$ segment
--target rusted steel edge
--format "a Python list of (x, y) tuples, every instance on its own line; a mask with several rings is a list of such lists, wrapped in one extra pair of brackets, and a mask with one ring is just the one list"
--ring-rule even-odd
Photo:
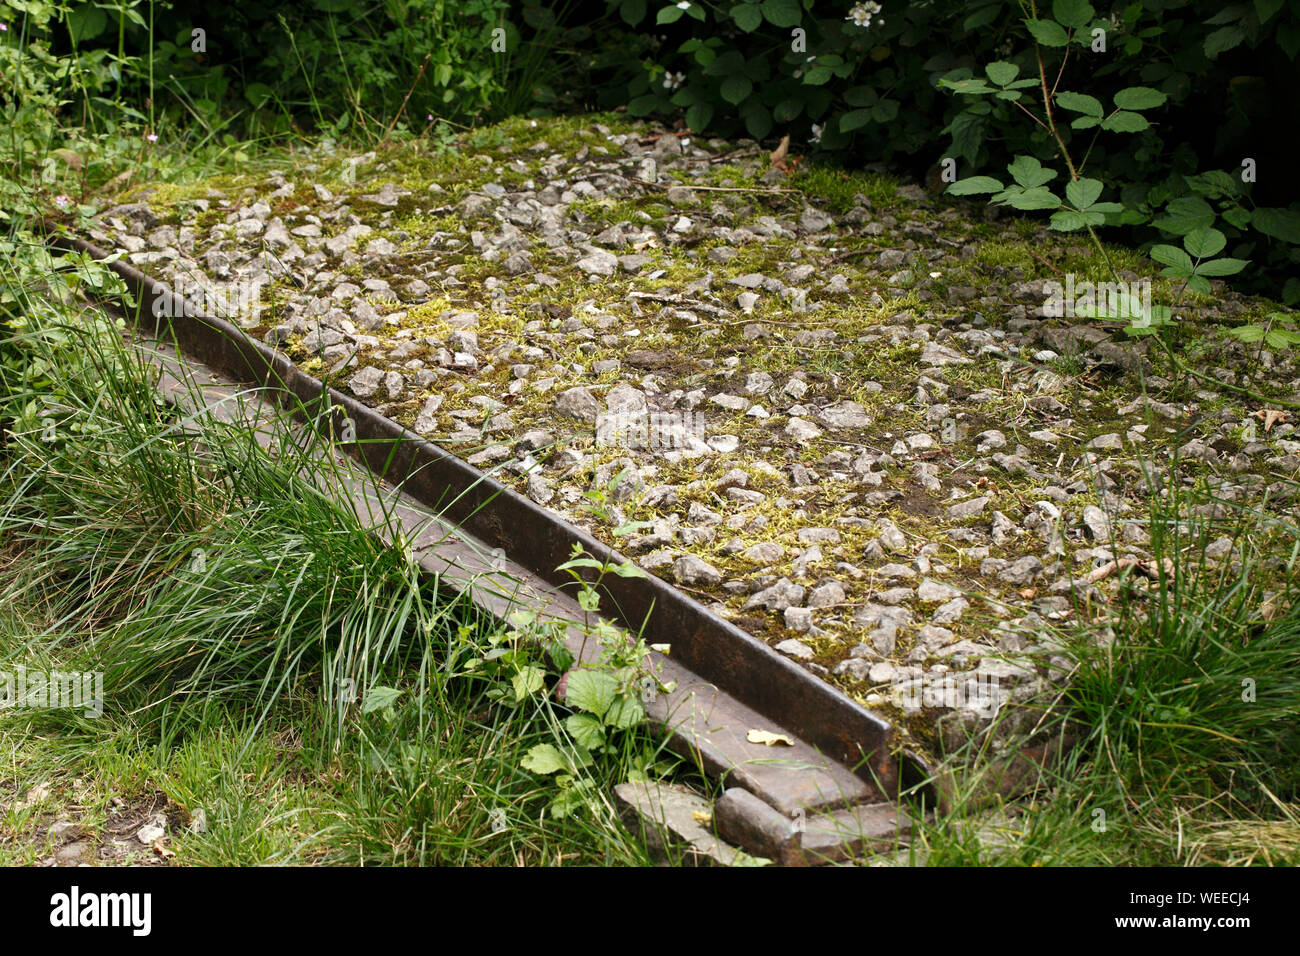
[[(555, 569), (570, 558), (575, 542), (598, 560), (621, 563), (625, 557), (453, 455), (304, 372), (283, 355), (220, 318), (185, 313), (184, 300), (162, 283), (119, 259), (107, 264), (126, 284), (140, 304), (137, 320), (156, 335), (165, 329), (182, 349), (236, 379), (293, 394), (306, 410), (326, 405), (338, 435), (349, 419), (356, 435), (354, 450), (373, 472), (429, 506), (443, 506), (445, 519), (464, 524), (470, 534), (505, 553), (545, 581), (557, 586), (571, 580)], [(747, 706), (781, 724), (882, 792), (883, 797), (894, 800), (901, 784), (908, 786), (932, 775), (928, 764), (915, 753), (897, 748), (895, 729), (887, 722), (659, 578), (649, 575), (643, 578), (607, 577), (601, 585), (615, 602), (614, 618), (635, 632), (646, 620), (671, 646), (675, 661)], [(50, 245), (103, 260), (111, 253), (55, 224), (45, 223)], [(155, 316), (154, 302), (161, 297), (170, 298), (172, 316)]]

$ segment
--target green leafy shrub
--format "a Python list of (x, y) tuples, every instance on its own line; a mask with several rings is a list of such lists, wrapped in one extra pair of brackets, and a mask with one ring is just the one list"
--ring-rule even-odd
[[(1278, 129), (1294, 122), (1291, 89), (1300, 47), (1300, 8), (1275, 0), (1225, 6), (1187, 0), (1138, 0), (1103, 11), (1085, 0), (1000, 0), (815, 4), (808, 0), (729, 0), (719, 3), (607, 0), (621, 21), (644, 32), (628, 39), (638, 58), (614, 78), (632, 115), (680, 115), (693, 131), (763, 138), (782, 135), (848, 162), (905, 161), (936, 176), (960, 166), (959, 179), (999, 169), (1023, 156), (1050, 167), (1067, 147), (1109, 195), (1102, 204), (1053, 203), (1016, 180), (1008, 205), (1054, 210), (1054, 222), (1128, 227), (1137, 242), (1164, 244), (1212, 226), (1231, 244), (1229, 257), (1251, 262), (1239, 280), (1288, 302), (1300, 301), (1300, 206)], [(1031, 122), (1025, 115), (1036, 92), (1040, 111)], [(1088, 199), (1095, 186), (1075, 186), (1076, 198)]]

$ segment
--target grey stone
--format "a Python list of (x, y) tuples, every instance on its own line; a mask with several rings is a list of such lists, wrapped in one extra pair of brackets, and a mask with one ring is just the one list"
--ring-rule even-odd
[(581, 387), (574, 387), (563, 392), (557, 397), (555, 408), (558, 413), (584, 422), (595, 426), (600, 410), (600, 404), (587, 388)]
[(1106, 513), (1100, 508), (1094, 505), (1087, 505), (1082, 511), (1082, 522), (1085, 530), (1091, 539), (1100, 543), (1105, 543), (1110, 541), (1112, 537), (1112, 531), (1110, 521)]
[(382, 370), (371, 366), (365, 366), (348, 379), (348, 385), (355, 395), (360, 398), (367, 398), (373, 395), (384, 380), (384, 374)]
[(742, 557), (749, 561), (762, 565), (768, 565), (782, 559), (786, 550), (779, 544), (772, 542), (761, 542), (750, 547), (742, 553)]
[(712, 586), (722, 583), (722, 574), (718, 569), (699, 558), (691, 555), (685, 555), (675, 560), (672, 567), (674, 578), (680, 583), (690, 585), (699, 585)]
[(949, 506), (946, 510), (948, 517), (954, 520), (961, 520), (979, 515), (985, 510), (991, 499), (985, 495)]
[(1015, 586), (1022, 586), (1027, 585), (1042, 572), (1043, 568), (1042, 562), (1035, 556), (1026, 556), (1016, 561), (1009, 566), (998, 572), (999, 579)]
[(764, 608), (770, 610), (783, 611), (787, 608), (802, 603), (806, 589), (783, 577), (773, 585), (752, 595), (744, 605), (743, 609)]
[[(813, 650), (802, 642), (796, 639), (791, 638), (782, 641), (775, 645), (776, 650), (789, 656), (802, 660), (812, 660), (815, 655)], [(811, 613), (804, 609), (788, 608), (785, 615), (786, 626), (793, 630), (803, 632), (808, 630), (811, 625)], [(797, 619), (795, 623), (791, 622), (792, 612)], [(803, 615), (798, 615), (799, 611), (803, 611)]]
[(822, 607), (828, 607), (844, 603), (846, 595), (842, 586), (836, 582), (828, 582), (812, 589), (808, 596), (807, 604), (809, 608)]

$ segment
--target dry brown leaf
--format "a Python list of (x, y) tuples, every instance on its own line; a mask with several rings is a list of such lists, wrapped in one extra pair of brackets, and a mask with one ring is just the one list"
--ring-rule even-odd
[(1266, 432), (1270, 431), (1273, 426), (1278, 423), (1289, 423), (1290, 419), (1290, 414), (1286, 410), (1266, 409), (1257, 410), (1252, 416), (1261, 419), (1264, 423), (1264, 428)]
[(786, 736), (769, 731), (754, 729), (750, 729), (747, 734), (747, 740), (752, 743), (762, 744), (770, 747), (779, 745), (792, 746), (794, 745), (792, 740)]
[(779, 144), (772, 152), (769, 157), (771, 166), (785, 170), (784, 162), (789, 150), (790, 137), (787, 133), (781, 140)]
[(176, 853), (166, 847), (163, 843), (162, 838), (154, 841), (152, 848), (153, 852), (165, 859), (175, 858)]

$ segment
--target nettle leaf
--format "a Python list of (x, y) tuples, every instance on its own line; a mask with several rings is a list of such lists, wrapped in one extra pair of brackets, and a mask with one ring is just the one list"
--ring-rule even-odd
[(620, 15), (624, 21), (630, 25), (634, 26), (640, 22), (645, 16), (647, 3), (646, 0), (623, 0), (620, 9)]
[(775, 121), (784, 123), (792, 120), (797, 117), (804, 107), (804, 100), (800, 97), (790, 97), (779, 102), (773, 109), (773, 117)]
[(856, 86), (845, 92), (844, 99), (848, 105), (856, 107), (873, 107), (878, 100), (878, 95), (874, 89), (866, 86)]
[(724, 100), (734, 105), (742, 102), (749, 96), (753, 89), (753, 82), (743, 74), (733, 74), (725, 79), (721, 85), (720, 92)]
[(948, 186), (945, 192), (952, 195), (971, 195), (983, 193), (992, 193), (1001, 191), (1005, 188), (1000, 181), (987, 176), (975, 176), (956, 181)]
[(1082, 212), (1074, 210), (1062, 210), (1053, 214), (1050, 219), (1049, 228), (1058, 231), (1075, 231), (1085, 228), (1090, 225), (1101, 225), (1104, 221), (1104, 216), (1099, 213), (1091, 212)]
[(1183, 239), (1184, 247), (1190, 255), (1198, 259), (1206, 259), (1217, 255), (1226, 245), (1226, 238), (1223, 233), (1210, 227), (1201, 227), (1186, 234)]
[(542, 774), (549, 774), (568, 769), (568, 764), (564, 757), (552, 744), (536, 744), (528, 753), (520, 763), (523, 768), (532, 772)]
[(1152, 247), (1149, 254), (1152, 259), (1175, 270), (1179, 270), (1179, 274), (1191, 274), (1193, 267), (1193, 262), (1190, 256), (1183, 250), (1175, 246), (1164, 244), (1160, 244)]
[(660, 107), (661, 99), (658, 94), (651, 93), (642, 95), (634, 98), (628, 103), (627, 110), (631, 116), (646, 116)]
[(1187, 185), (1193, 192), (1209, 199), (1216, 199), (1228, 196), (1236, 196), (1242, 191), (1240, 181), (1223, 170), (1210, 170), (1204, 173), (1186, 178)]
[(1039, 160), (1033, 157), (1021, 155), (1017, 157), (1006, 167), (1017, 183), (1026, 188), (1041, 186), (1056, 177), (1056, 171), (1042, 166)]
[(1212, 226), (1216, 219), (1216, 215), (1212, 207), (1203, 199), (1197, 196), (1184, 196), (1169, 202), (1162, 217), (1154, 221), (1153, 225), (1165, 232), (1177, 235), (1184, 235), (1197, 229)]
[(542, 669), (534, 666), (526, 666), (513, 676), (512, 683), (516, 702), (521, 702), (544, 687), (545, 674)]
[(1250, 211), (1241, 206), (1233, 206), (1221, 212), (1222, 218), (1231, 225), (1239, 230), (1243, 230), (1250, 226), (1252, 219), (1252, 215)]
[(968, 95), (994, 93), (994, 89), (988, 86), (984, 79), (967, 79), (958, 81), (942, 80), (939, 85), (953, 89), (956, 93)]
[(606, 725), (621, 730), (626, 730), (636, 726), (645, 718), (645, 709), (637, 696), (629, 693), (624, 693), (616, 697), (602, 719)]
[(986, 65), (985, 72), (991, 82), (1003, 87), (1015, 80), (1021, 69), (1014, 64), (1004, 61), (997, 61)]
[(1240, 272), (1250, 263), (1246, 260), (1224, 257), (1199, 263), (1194, 270), (1195, 275), (1201, 276), (1220, 277), (1234, 275)]
[(1003, 194), (1006, 198), (1001, 200), (1006, 204), (1020, 210), (1034, 210), (1057, 209), (1062, 205), (1060, 198), (1043, 186), (1039, 186), (1012, 192), (1010, 188)]
[(618, 690), (618, 681), (610, 674), (601, 671), (587, 670), (580, 670), (569, 674), (566, 687), (566, 703), (571, 707), (592, 714), (597, 717), (603, 717), (614, 700)]
[(1167, 99), (1166, 94), (1153, 88), (1140, 86), (1126, 88), (1117, 92), (1113, 98), (1116, 106), (1124, 110), (1139, 110), (1155, 108), (1164, 104)]
[(741, 4), (732, 8), (731, 15), (738, 28), (747, 33), (755, 31), (762, 25), (763, 13), (759, 6), (752, 4)]
[(593, 750), (605, 743), (605, 732), (603, 724), (594, 717), (587, 714), (573, 714), (566, 718), (565, 723), (566, 728), (573, 739), (578, 745), (588, 750)]
[(1251, 213), (1251, 225), (1257, 230), (1269, 236), (1294, 244), (1300, 244), (1300, 213), (1292, 209), (1258, 207)]
[(1104, 129), (1109, 131), (1129, 133), (1140, 132), (1149, 128), (1151, 124), (1139, 114), (1120, 110), (1114, 113), (1103, 120), (1100, 125)]
[(373, 686), (367, 689), (362, 706), (362, 714), (368, 714), (393, 707), (403, 691), (388, 686)]
[(997, 19), (1001, 11), (1001, 3), (994, 2), (966, 18), (962, 26), (962, 33), (969, 33), (993, 22)]
[(1104, 107), (1101, 101), (1089, 95), (1065, 91), (1057, 94), (1055, 99), (1058, 105), (1065, 109), (1085, 114), (1100, 119), (1104, 114)]
[(1093, 205), (1099, 197), (1103, 189), (1103, 183), (1094, 179), (1082, 178), (1067, 184), (1065, 189), (1066, 197), (1070, 204), (1078, 210), (1084, 210)]
[(1266, 333), (1264, 339), (1266, 344), (1273, 348), (1288, 348), (1300, 344), (1300, 333), (1290, 331), (1281, 329), (1272, 329)]
[(1045, 19), (1025, 19), (1024, 23), (1037, 43), (1051, 47), (1062, 47), (1068, 44), (1068, 36), (1066, 30), (1058, 23), (1053, 20)]
[(773, 125), (771, 112), (756, 98), (751, 97), (742, 112), (747, 131), (752, 138), (760, 141), (767, 137), (771, 130)]
[(1265, 329), (1257, 325), (1247, 325), (1228, 330), (1228, 334), (1242, 342), (1253, 343), (1262, 341), (1265, 335)]
[(682, 17), (685, 11), (675, 5), (670, 6), (660, 9), (656, 18), (656, 23), (659, 25), (674, 23)]
[(691, 130), (698, 133), (706, 129), (715, 112), (715, 107), (711, 103), (700, 102), (690, 107), (685, 114), (685, 121)]
[(798, 0), (763, 0), (761, 7), (763, 15), (772, 25), (785, 28), (797, 26), (801, 18), (801, 11)]
[(736, 50), (729, 50), (718, 56), (705, 70), (706, 75), (719, 76), (728, 76), (743, 71), (746, 64), (743, 54)]
[(842, 115), (840, 119), (840, 131), (846, 133), (866, 125), (872, 118), (872, 109), (857, 109)]
[(1284, 6), (1285, 0), (1254, 0), (1254, 7), (1260, 24), (1266, 23), (1270, 19)]
[(1094, 17), (1095, 13), (1093, 6), (1086, 0), (1053, 0), (1052, 7), (1053, 18), (1060, 23), (1071, 28), (1080, 29), (1088, 25)]
[(1243, 28), (1235, 23), (1221, 28), (1208, 35), (1204, 42), (1204, 53), (1211, 60), (1221, 53), (1234, 48), (1246, 39), (1246, 34)]

